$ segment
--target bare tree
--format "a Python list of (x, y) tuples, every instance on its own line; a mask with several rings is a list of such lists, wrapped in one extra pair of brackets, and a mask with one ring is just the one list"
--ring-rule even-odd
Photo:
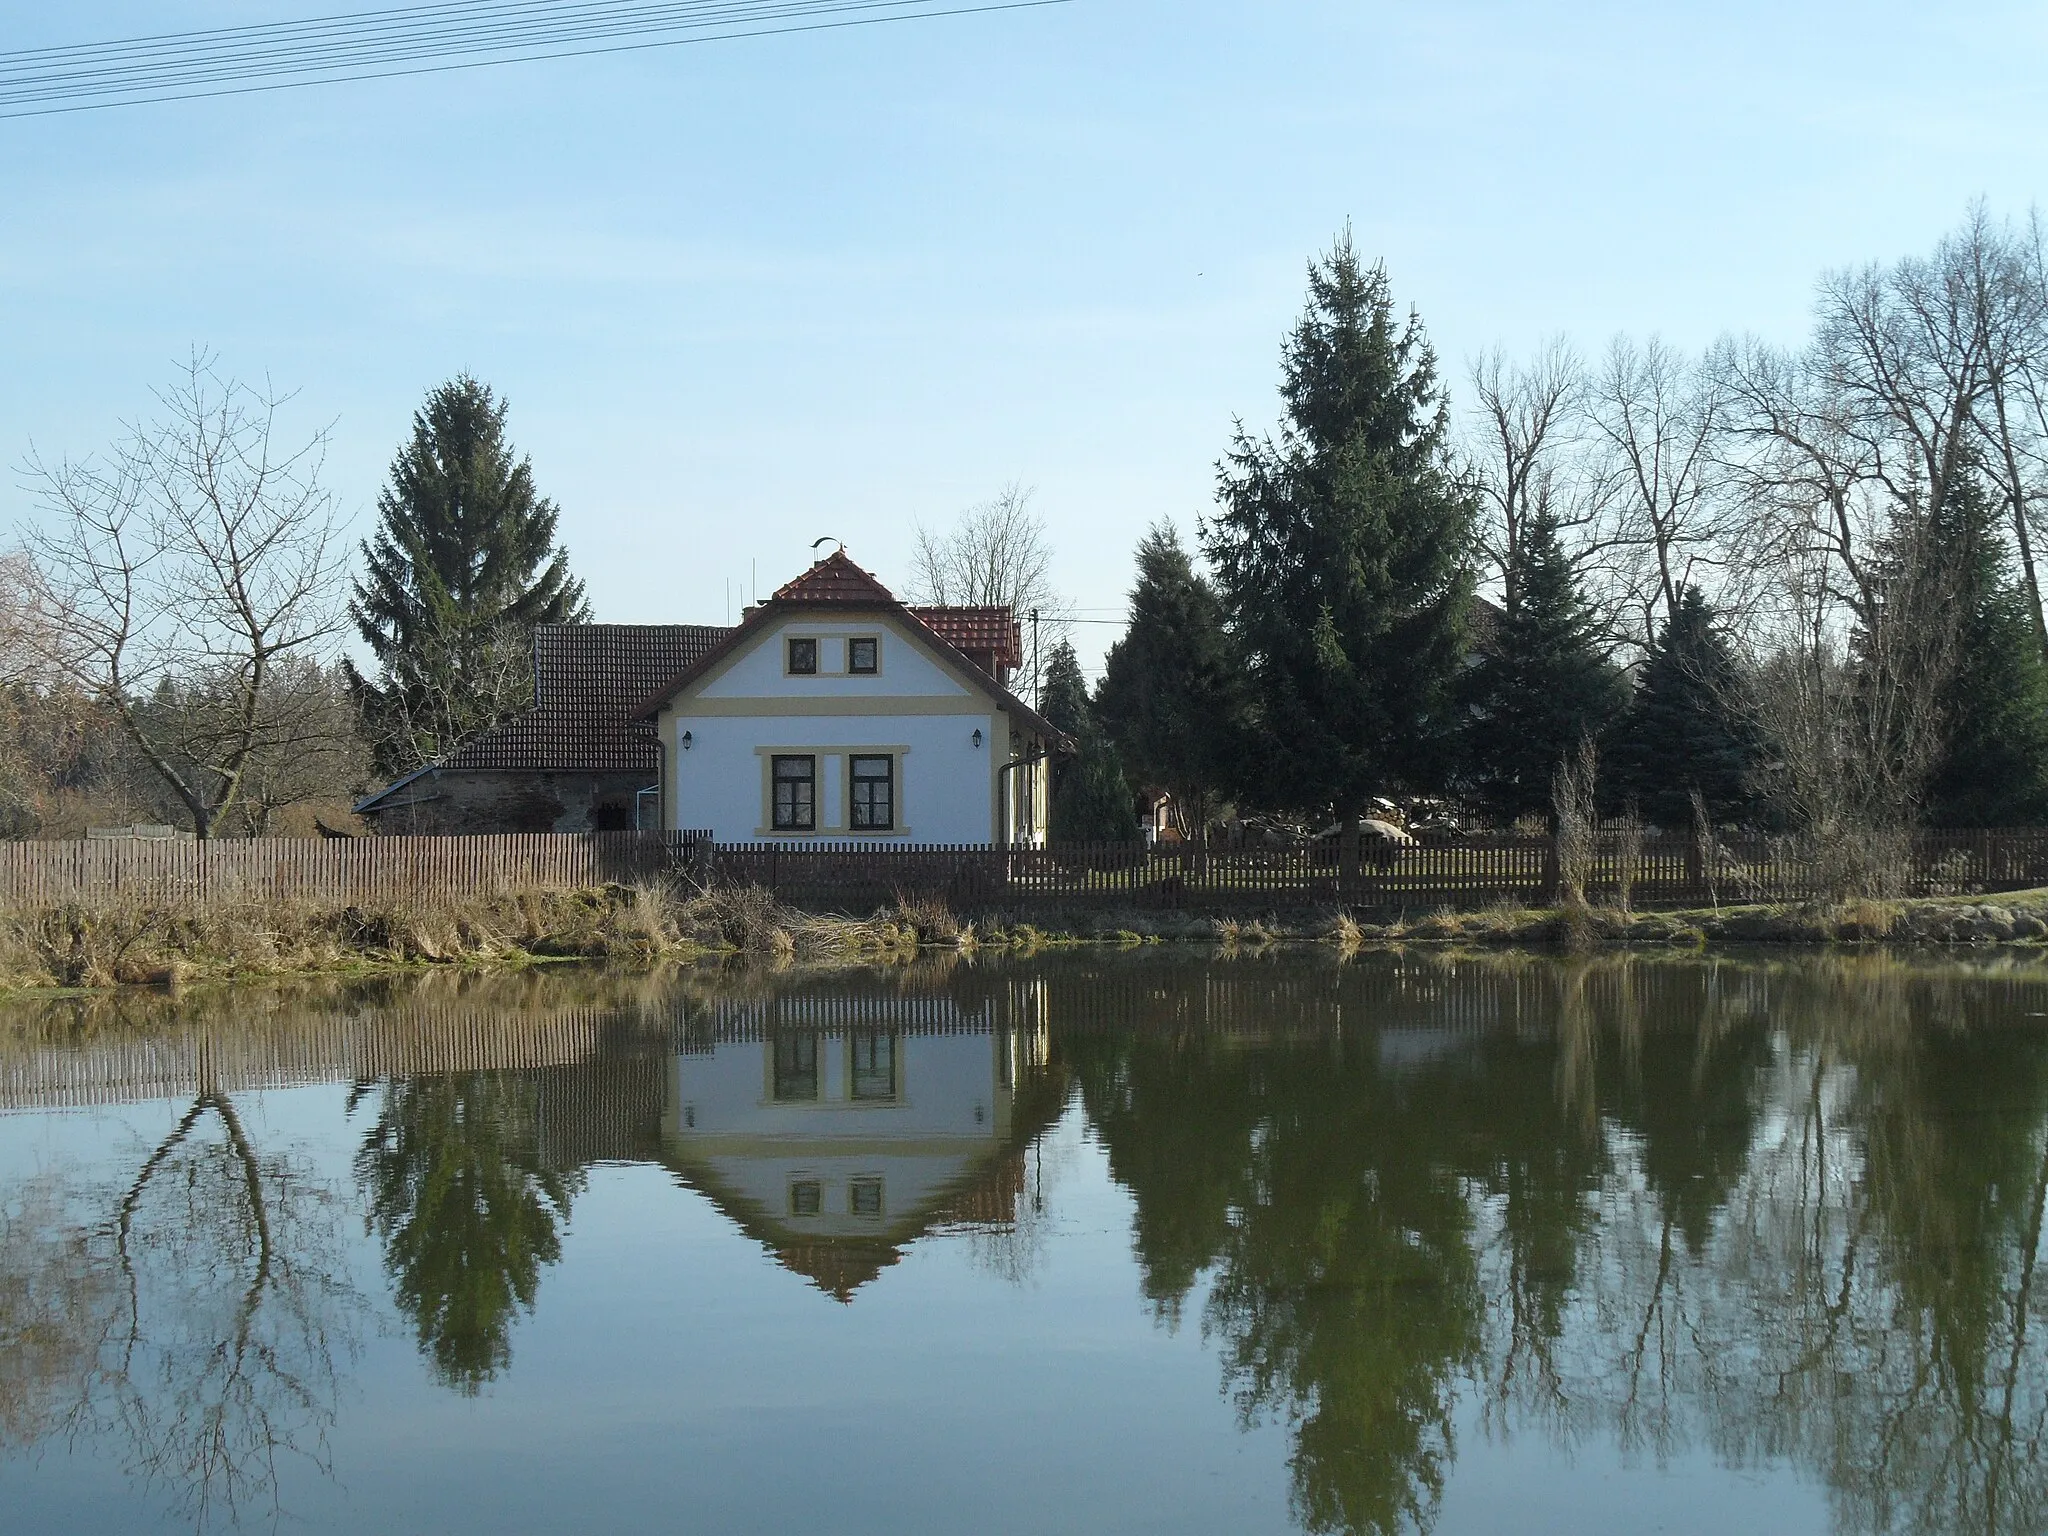
[(1013, 482), (995, 496), (964, 511), (950, 532), (935, 531), (921, 524), (916, 528), (910, 595), (915, 602), (939, 605), (1006, 606), (1029, 627), (1034, 687), (1041, 655), (1065, 636), (1070, 625), (1069, 605), (1055, 587), (1051, 576), (1052, 550), (1042, 518), (1030, 507), (1034, 491)]
[(1725, 564), (1726, 506), (1720, 497), (1719, 448), (1726, 408), (1717, 372), (1655, 337), (1642, 344), (1617, 336), (1591, 387), (1590, 416), (1606, 448), (1609, 527), (1604, 540), (1623, 605), (1635, 615), (1630, 638), (1647, 647), (1687, 585), (1711, 585)]
[(392, 683), (381, 693), (381, 722), (389, 755), (396, 766), (408, 769), (437, 762), (502, 721), (534, 705), (531, 629), (508, 624), (464, 633), (438, 632), (419, 641), (417, 654), (388, 669)]
[(299, 749), (302, 724), (278, 699), (276, 673), (287, 659), (318, 655), (338, 633), (344, 610), (333, 496), (319, 483), (326, 433), (287, 453), (272, 443), (277, 412), (287, 398), (221, 378), (210, 357), (194, 352), (176, 383), (157, 394), (160, 419), (132, 427), (104, 460), (31, 459), (26, 471), (48, 520), (25, 534), (40, 567), (36, 603), (46, 666), (110, 709), (189, 816), (196, 836), (208, 838), (244, 795), (251, 769), (264, 755)]
[(1030, 506), (1035, 491), (1012, 483), (991, 499), (966, 509), (950, 532), (938, 532), (920, 524), (916, 530), (911, 593), (916, 602), (963, 606), (1006, 605), (1021, 614), (1033, 607), (1052, 609), (1060, 603), (1051, 578), (1052, 553), (1042, 518)]
[(1513, 612), (1520, 596), (1511, 585), (1525, 529), (1537, 518), (1548, 517), (1578, 564), (1588, 565), (1602, 547), (1598, 534), (1605, 497), (1601, 478), (1587, 458), (1587, 379), (1580, 358), (1562, 338), (1552, 338), (1527, 364), (1513, 365), (1498, 348), (1480, 358), (1471, 367), (1476, 423), (1471, 446), (1471, 476), (1484, 510), (1479, 537), (1482, 554), (1501, 581), (1504, 607)]
[(359, 732), (356, 703), (341, 665), (324, 665), (313, 656), (295, 655), (279, 659), (266, 685), (265, 714), (274, 717), (250, 762), (231, 818), (248, 837), (276, 835), (279, 815), (289, 807), (344, 798), (363, 788), (370, 776), (369, 748)]
[(1871, 622), (1877, 602), (1873, 559), (1892, 511), (1892, 502), (1876, 472), (1877, 453), (1852, 422), (1849, 408), (1812, 353), (1785, 351), (1750, 338), (1721, 342), (1710, 358), (1726, 401), (1727, 437), (1723, 447), (1723, 471), (1743, 529), (1745, 557), (1734, 565), (1751, 576), (1797, 571), (1804, 582), (1800, 604), (1819, 603), (1826, 611), (1845, 610), (1859, 622)]
[(1825, 554), (1786, 568), (1785, 620), (1763, 636), (1754, 632), (1741, 690), (1726, 707), (1747, 716), (1771, 759), (1762, 788), (1801, 841), (1821, 893), (1836, 897), (1895, 895), (1908, 875), (1908, 841), (1921, 794), (1942, 750), (1945, 724), (1944, 698), (1957, 660), (1952, 565), (1936, 547), (1925, 516), (1899, 518), (1890, 534), (1884, 570), (1872, 578), (1873, 597), (1866, 617), (1846, 636), (1831, 619)]
[(1980, 204), (1959, 232), (1943, 240), (1933, 256), (1832, 274), (1823, 281), (1812, 365), (1855, 458), (1900, 507), (1918, 506), (1938, 522), (1960, 477), (1976, 468), (2001, 480), (2018, 527), (2027, 498), (2020, 445), (2011, 434), (2010, 394), (2039, 345), (2043, 321), (2043, 299), (2029, 277), (2024, 252), (2010, 233), (1993, 224)]

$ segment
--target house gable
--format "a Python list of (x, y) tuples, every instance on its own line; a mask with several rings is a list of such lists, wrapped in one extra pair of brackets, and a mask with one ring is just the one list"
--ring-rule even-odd
[[(701, 704), (722, 700), (759, 700), (782, 709), (830, 702), (845, 707), (860, 701), (888, 707), (905, 700), (951, 700), (987, 711), (994, 697), (985, 679), (976, 678), (911, 625), (883, 611), (794, 610), (765, 624), (679, 694)], [(802, 675), (789, 670), (789, 641), (814, 641), (816, 672)], [(850, 662), (856, 641), (874, 641), (874, 670), (870, 673), (853, 672)]]

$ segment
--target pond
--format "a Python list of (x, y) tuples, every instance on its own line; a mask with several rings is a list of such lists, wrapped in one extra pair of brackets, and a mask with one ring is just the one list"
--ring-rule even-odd
[(6, 1531), (584, 1532), (598, 1530), (903, 1532), (2041, 1532), (2048, 1524), (2048, 1276), (2038, 1272), (2048, 1180), (2048, 967), (1846, 954), (1762, 958), (1181, 955), (1152, 951), (865, 972), (457, 977), (16, 1005), (0, 1018), (0, 1518)]

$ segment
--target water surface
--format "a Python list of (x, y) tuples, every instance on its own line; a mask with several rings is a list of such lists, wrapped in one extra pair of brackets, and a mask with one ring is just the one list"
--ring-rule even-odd
[(0, 1523), (12, 1530), (1293, 1532), (1500, 1531), (2038, 1532), (2048, 1527), (2048, 1278), (2038, 1275), (2048, 1160), (2048, 971), (1843, 954), (1802, 959), (1182, 957), (1144, 954), (821, 976), (696, 972), (663, 981), (579, 974), (256, 990), (18, 1007), (0, 1018)]

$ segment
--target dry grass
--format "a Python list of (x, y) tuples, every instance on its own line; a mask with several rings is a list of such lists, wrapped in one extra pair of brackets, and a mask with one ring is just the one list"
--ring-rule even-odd
[(606, 959), (643, 964), (720, 952), (796, 962), (901, 960), (925, 948), (973, 948), (979, 936), (939, 901), (908, 901), (867, 918), (811, 914), (786, 907), (757, 887), (725, 887), (699, 891), (661, 881), (581, 891), (527, 890), (436, 901), (199, 904), (112, 898), (0, 913), (0, 989), (95, 988), (231, 976), (315, 973), (388, 966), (514, 963), (545, 959)]

